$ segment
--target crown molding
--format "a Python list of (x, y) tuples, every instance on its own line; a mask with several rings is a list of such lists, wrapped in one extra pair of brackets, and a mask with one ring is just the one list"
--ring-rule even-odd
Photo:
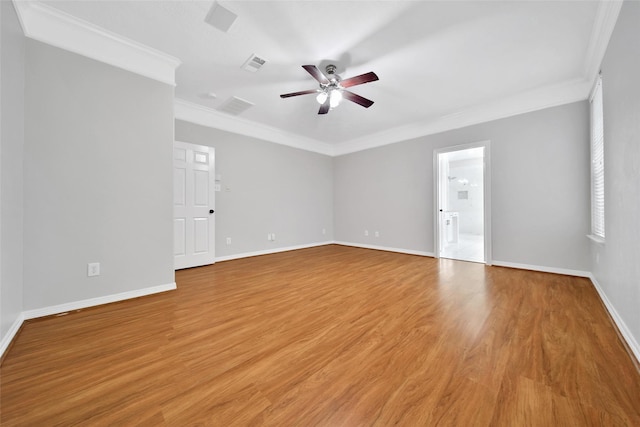
[(181, 120), (208, 127), (256, 138), (283, 145), (331, 156), (333, 155), (333, 148), (330, 144), (306, 137), (286, 132), (276, 128), (250, 121), (234, 116), (228, 115), (207, 107), (180, 99), (174, 99), (174, 114), (175, 118)]
[(175, 86), (175, 69), (180, 65), (181, 60), (154, 49), (106, 30), (95, 25), (36, 1), (28, 0), (13, 0), (24, 33), (26, 37), (106, 63), (170, 85)]
[(615, 27), (623, 2), (617, 0), (599, 1), (599, 3), (590, 38), (583, 69), (583, 74), (585, 79), (593, 84), (596, 77), (599, 72), (608, 44)]
[(276, 128), (228, 115), (206, 107), (177, 98), (174, 103), (175, 118), (200, 125), (260, 139), (334, 157), (457, 129), (544, 109), (580, 101), (587, 100), (592, 83), (582, 77), (559, 84), (542, 87), (490, 103), (479, 105), (437, 118), (427, 119), (421, 122), (393, 128), (333, 145), (328, 143), (286, 132)]
[(338, 144), (334, 147), (333, 155), (338, 156), (364, 150), (448, 131), (543, 109), (580, 101), (587, 99), (591, 83), (584, 79), (574, 79), (561, 84), (548, 86), (529, 91), (491, 103), (479, 105), (437, 118), (428, 119), (423, 122), (389, 129), (382, 132), (368, 135)]

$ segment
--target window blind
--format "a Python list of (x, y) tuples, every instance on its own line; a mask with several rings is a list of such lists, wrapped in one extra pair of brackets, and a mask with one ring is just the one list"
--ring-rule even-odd
[(602, 80), (599, 75), (590, 100), (591, 120), (591, 223), (591, 233), (595, 236), (604, 239), (605, 235), (605, 226), (604, 211), (605, 207), (604, 200), (605, 196), (604, 191), (604, 132)]

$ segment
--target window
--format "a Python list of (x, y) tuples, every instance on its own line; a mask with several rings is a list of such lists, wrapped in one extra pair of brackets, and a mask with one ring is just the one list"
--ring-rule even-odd
[(591, 237), (598, 241), (604, 241), (605, 236), (604, 203), (604, 142), (603, 109), (602, 79), (599, 75), (590, 100), (591, 132)]

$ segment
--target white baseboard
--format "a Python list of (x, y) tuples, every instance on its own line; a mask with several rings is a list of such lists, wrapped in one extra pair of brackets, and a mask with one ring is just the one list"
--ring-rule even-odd
[(216, 257), (216, 262), (220, 262), (250, 257), (271, 254), (295, 250), (323, 246), (336, 243), (332, 241), (326, 241), (324, 242), (320, 242), (295, 246), (283, 247), (258, 251), (241, 253), (218, 257)]
[(0, 341), (0, 358), (2, 357), (9, 346), (15, 337), (23, 323), (25, 319), (24, 314), (20, 313), (5, 335)]
[(348, 246), (369, 249), (400, 253), (414, 255), (433, 257), (436, 255), (430, 252), (412, 250), (410, 249), (406, 249), (372, 245), (346, 242), (342, 241), (331, 242), (339, 245)]
[(593, 274), (590, 274), (589, 277), (610, 315), (624, 339), (636, 358), (636, 362), (640, 363), (640, 346), (622, 318), (618, 313)]
[(536, 271), (566, 275), (590, 278), (590, 273), (586, 271), (568, 269), (552, 267), (541, 266), (525, 264), (517, 263), (505, 262), (496, 260), (492, 260), (492, 265), (495, 266), (506, 267), (520, 269)]
[(96, 306), (125, 300), (177, 289), (176, 288), (176, 282), (172, 283), (141, 289), (115, 294), (78, 301), (32, 310), (24, 311), (23, 316), (25, 320), (57, 314)]

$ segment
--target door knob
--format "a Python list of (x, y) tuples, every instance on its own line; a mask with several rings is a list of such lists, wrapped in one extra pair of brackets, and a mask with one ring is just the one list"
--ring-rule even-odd
[(212, 210), (211, 208), (209, 211), (210, 214), (213, 214), (214, 212), (213, 208)]

